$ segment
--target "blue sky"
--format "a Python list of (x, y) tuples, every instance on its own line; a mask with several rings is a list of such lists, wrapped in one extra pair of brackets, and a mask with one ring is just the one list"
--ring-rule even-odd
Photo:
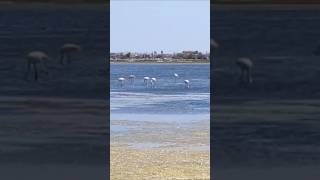
[(209, 0), (148, 0), (141, 1), (139, 0), (111, 0), (110, 18), (111, 22), (110, 24), (111, 52), (123, 52), (127, 51), (136, 52), (151, 52), (155, 50), (159, 52), (162, 50), (165, 52), (179, 52), (185, 50), (196, 50), (204, 52), (209, 52), (210, 46), (210, 4)]

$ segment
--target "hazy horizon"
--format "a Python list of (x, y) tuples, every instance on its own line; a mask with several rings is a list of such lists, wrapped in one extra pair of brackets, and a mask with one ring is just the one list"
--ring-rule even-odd
[(192, 51), (209, 52), (210, 48), (210, 0), (203, 0), (199, 1), (193, 0), (165, 1), (131, 1), (121, 0), (123, 1), (111, 0), (110, 15), (110, 46), (111, 52), (117, 53), (120, 52), (131, 52), (150, 53), (154, 51), (168, 53), (173, 53), (192, 50)]

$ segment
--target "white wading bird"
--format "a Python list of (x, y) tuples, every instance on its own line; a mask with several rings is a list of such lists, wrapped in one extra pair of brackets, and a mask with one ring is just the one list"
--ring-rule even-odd
[(190, 81), (188, 80), (184, 80), (185, 86), (185, 88), (190, 88)]
[(179, 77), (180, 76), (176, 73), (174, 73), (175, 83), (176, 81)]
[(151, 78), (150, 84), (151, 82), (151, 88), (155, 88), (156, 87), (156, 83), (157, 79), (155, 78)]
[(147, 88), (149, 83), (150, 78), (148, 77), (144, 77), (144, 84)]
[(125, 83), (125, 78), (121, 77), (119, 78), (118, 79), (119, 83), (121, 88), (124, 87)]
[(128, 79), (129, 79), (130, 84), (133, 85), (136, 77), (134, 76), (136, 75), (130, 75)]

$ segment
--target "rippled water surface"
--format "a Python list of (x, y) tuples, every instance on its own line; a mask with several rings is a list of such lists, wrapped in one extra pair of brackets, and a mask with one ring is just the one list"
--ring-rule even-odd
[[(209, 64), (138, 64), (112, 64), (111, 67), (111, 114), (129, 114), (131, 113), (138, 114), (209, 114), (209, 75)], [(156, 86), (155, 88), (147, 87), (143, 79), (146, 76), (157, 79)], [(127, 79), (122, 87), (121, 84), (118, 80), (119, 77), (123, 77)], [(190, 88), (185, 88), (184, 80), (190, 80)], [(127, 78), (131, 75), (135, 75), (136, 77), (133, 83)], [(174, 77), (174, 73), (178, 74), (179, 78), (175, 79)]]

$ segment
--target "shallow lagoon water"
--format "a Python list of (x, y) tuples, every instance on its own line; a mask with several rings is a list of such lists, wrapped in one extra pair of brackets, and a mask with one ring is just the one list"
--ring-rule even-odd
[(182, 123), (186, 124), (195, 123), (200, 121), (209, 119), (210, 117), (209, 113), (203, 114), (155, 114), (130, 114), (122, 113), (124, 114), (118, 113), (113, 113), (115, 114), (111, 114), (111, 119), (114, 120), (126, 120), (133, 121), (150, 122), (154, 122), (173, 123)]
[[(177, 64), (112, 64), (111, 67), (111, 114), (115, 113), (118, 114), (184, 114), (205, 114), (209, 113), (209, 99), (210, 95), (209, 90), (209, 64), (185, 64), (181, 65)], [(146, 87), (143, 81), (143, 77), (145, 76), (157, 78), (156, 88)], [(127, 79), (123, 88), (121, 87), (118, 78), (121, 77), (127, 78), (132, 74), (136, 76), (136, 78), (133, 85)], [(190, 89), (185, 88), (184, 82), (187, 78), (190, 82)], [(179, 78), (175, 81), (173, 74), (175, 73), (179, 74)]]
[[(147, 122), (155, 122), (172, 123), (173, 126), (178, 126), (182, 123), (186, 124), (205, 119), (209, 119), (209, 64), (111, 64), (111, 75), (110, 79), (111, 85), (111, 121), (123, 120)], [(155, 88), (147, 87), (143, 81), (144, 76), (157, 77), (157, 83)], [(111, 125), (111, 132), (118, 133), (126, 132), (129, 128), (125, 125)], [(132, 84), (127, 78), (125, 84), (122, 88), (117, 78), (122, 77), (128, 78), (132, 74), (137, 76)], [(185, 78), (190, 81), (190, 89), (185, 88), (184, 83)], [(175, 73), (179, 74), (179, 78), (175, 79), (173, 75)]]
[[(158, 132), (152, 132), (145, 129), (146, 123), (156, 123), (159, 127), (166, 127), (165, 132), (174, 131), (182, 128), (188, 131), (194, 128), (194, 124), (201, 124), (205, 121), (209, 121), (209, 101), (210, 97), (209, 88), (209, 64), (112, 64), (111, 67), (111, 120), (111, 136), (125, 136), (129, 134), (133, 134), (138, 132), (155, 134)], [(157, 83), (155, 88), (146, 87), (142, 78), (146, 76), (157, 78)], [(151, 148), (155, 147), (149, 145), (155, 142), (134, 142), (129, 146), (136, 148), (140, 147)], [(126, 79), (125, 85), (122, 88), (118, 79), (120, 77), (128, 78), (132, 74), (136, 76), (135, 80), (133, 84)], [(184, 83), (185, 78), (190, 81), (190, 88), (185, 88)], [(180, 74), (178, 79), (174, 78), (174, 73)], [(161, 142), (161, 148), (168, 142)], [(113, 142), (116, 143), (123, 143), (121, 142)]]

